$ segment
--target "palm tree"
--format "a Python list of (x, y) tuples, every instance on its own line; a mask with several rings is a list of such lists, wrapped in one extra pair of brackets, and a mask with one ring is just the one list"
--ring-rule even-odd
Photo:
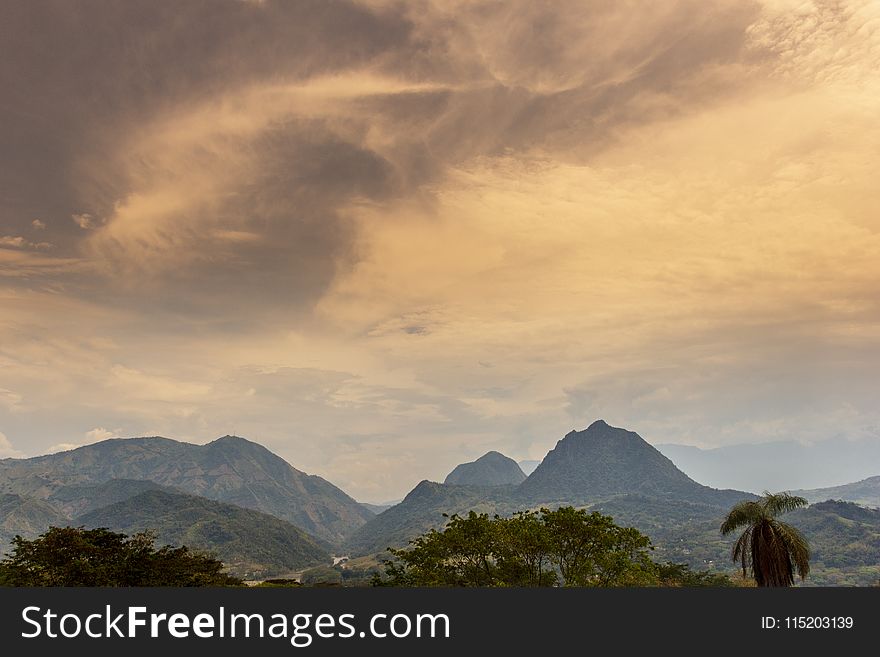
[(794, 568), (802, 580), (809, 574), (810, 547), (804, 536), (794, 527), (777, 519), (778, 515), (808, 505), (807, 499), (785, 493), (772, 494), (766, 491), (763, 497), (755, 501), (741, 501), (731, 509), (720, 528), (722, 534), (726, 535), (744, 526), (744, 531), (734, 545), (732, 552), (732, 561), (741, 563), (744, 577), (749, 568), (758, 587), (781, 587), (794, 585)]

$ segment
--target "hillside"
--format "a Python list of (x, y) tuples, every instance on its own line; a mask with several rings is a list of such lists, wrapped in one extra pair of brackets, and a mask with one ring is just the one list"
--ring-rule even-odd
[(75, 484), (61, 487), (50, 495), (47, 501), (67, 517), (71, 518), (82, 515), (90, 511), (123, 501), (150, 490), (161, 490), (167, 492), (180, 493), (181, 491), (149, 481), (124, 479), (113, 479), (100, 484)]
[(149, 490), (130, 498), (87, 513), (76, 518), (73, 523), (91, 528), (104, 527), (128, 534), (149, 530), (157, 532), (157, 544), (181, 545), (214, 552), (231, 573), (241, 576), (268, 576), (288, 573), (331, 561), (326, 544), (322, 544), (293, 525), (270, 515), (195, 496), (167, 492), (162, 490)]
[(491, 451), (472, 462), (464, 463), (457, 466), (446, 477), (444, 483), (448, 484), (478, 486), (494, 486), (517, 485), (523, 482), (526, 478), (516, 461), (496, 451)]
[(672, 499), (716, 506), (727, 506), (749, 495), (739, 491), (717, 490), (699, 484), (680, 471), (673, 463), (634, 432), (610, 426), (602, 420), (597, 420), (584, 431), (571, 431), (546, 455), (541, 463), (517, 490), (517, 497), (526, 503), (535, 504), (559, 503), (574, 504), (588, 504), (619, 495), (634, 494), (663, 499)]
[(10, 542), (15, 535), (20, 535), (28, 539), (34, 538), (46, 530), (50, 525), (63, 526), (68, 525), (68, 519), (64, 514), (45, 501), (34, 498), (30, 498), (14, 494), (0, 493), (0, 557), (10, 549)]
[(430, 530), (442, 528), (447, 521), (443, 514), (465, 514), (471, 510), (482, 513), (508, 513), (515, 510), (511, 499), (512, 487), (477, 487), (441, 484), (425, 480), (421, 482), (398, 504), (381, 513), (353, 533), (346, 542), (346, 549), (353, 555), (364, 555), (384, 552), (389, 547), (403, 547), (409, 540)]
[(880, 476), (875, 476), (857, 482), (833, 487), (808, 490), (799, 490), (794, 493), (806, 498), (809, 502), (817, 502), (825, 500), (839, 500), (852, 502), (869, 507), (880, 508)]
[(371, 513), (338, 488), (320, 477), (303, 473), (264, 447), (241, 438), (226, 436), (205, 445), (196, 445), (158, 437), (108, 440), (69, 451), (27, 459), (7, 459), (0, 462), (0, 491), (46, 500), (65, 486), (99, 484), (114, 479), (147, 480), (188, 493), (261, 511), (290, 522), (314, 535), (331, 542), (337, 542), (372, 517)]
[(814, 574), (809, 583), (816, 585), (876, 585), (880, 579), (878, 568), (880, 561), (880, 510), (865, 508), (850, 502), (828, 500), (791, 513), (785, 517), (803, 532), (810, 543), (812, 551), (811, 566)]

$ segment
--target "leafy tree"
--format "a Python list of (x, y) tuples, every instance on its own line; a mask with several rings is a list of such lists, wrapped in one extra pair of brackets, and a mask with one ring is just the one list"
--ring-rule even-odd
[(410, 548), (389, 550), (396, 559), (385, 561), (387, 579), (374, 578), (374, 583), (396, 586), (552, 586), (560, 581), (567, 586), (628, 586), (657, 584), (655, 566), (648, 557), (650, 540), (635, 529), (618, 527), (609, 516), (565, 506), (555, 511), (521, 512), (508, 519), (470, 512), (467, 517), (452, 515), (444, 531), (433, 530), (410, 542)]
[(500, 578), (511, 585), (532, 587), (541, 586), (554, 586), (558, 580), (556, 571), (544, 569), (551, 566), (550, 545), (545, 525), (537, 513), (532, 511), (516, 512), (511, 518), (501, 518), (496, 516), (497, 529), (496, 556)]
[(622, 528), (615, 524), (610, 516), (571, 507), (562, 507), (554, 511), (541, 509), (543, 523), (547, 531), (551, 558), (558, 568), (566, 586), (612, 586), (645, 585), (655, 583), (653, 564), (648, 557), (647, 550), (652, 549), (650, 539), (633, 528)]
[(796, 528), (777, 519), (778, 515), (808, 505), (806, 499), (785, 493), (772, 494), (766, 491), (763, 497), (756, 501), (744, 501), (737, 504), (731, 509), (721, 526), (720, 531), (725, 535), (744, 527), (744, 531), (733, 546), (732, 560), (741, 564), (744, 577), (749, 569), (758, 587), (784, 587), (793, 585), (795, 569), (802, 580), (809, 574), (810, 549), (806, 539)]
[(410, 542), (412, 548), (401, 550), (390, 549), (391, 554), (397, 558), (396, 562), (386, 561), (386, 571), (395, 586), (494, 586), (500, 584), (494, 557), (498, 534), (497, 527), (487, 514), (476, 514), (472, 510), (466, 518), (455, 515), (451, 516), (446, 527), (442, 532), (432, 530)]
[(241, 585), (241, 581), (222, 572), (223, 564), (210, 555), (192, 551), (185, 547), (164, 546), (158, 549), (153, 548), (155, 537), (149, 533), (139, 533), (130, 537), (103, 528), (87, 530), (83, 528), (63, 527), (52, 527), (33, 541), (18, 536), (14, 537), (12, 554), (0, 563), (0, 584), (8, 586), (217, 586)]

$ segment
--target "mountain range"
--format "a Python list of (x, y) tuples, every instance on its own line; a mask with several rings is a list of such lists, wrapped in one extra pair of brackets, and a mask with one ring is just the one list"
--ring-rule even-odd
[[(669, 506), (686, 502), (701, 511), (700, 517), (713, 516), (740, 500), (755, 497), (747, 492), (713, 489), (694, 482), (636, 433), (611, 426), (600, 419), (581, 432), (572, 431), (559, 441), (532, 473), (517, 485), (496, 486), (493, 474), (482, 468), (483, 477), (469, 476), (467, 485), (449, 483), (453, 474), (462, 472), (458, 466), (442, 484), (423, 480), (397, 505), (383, 512), (352, 533), (345, 545), (353, 554), (365, 554), (403, 546), (412, 538), (428, 530), (441, 528), (447, 522), (443, 514), (464, 513), (471, 510), (493, 514), (509, 514), (516, 510), (564, 505), (588, 506), (623, 498), (639, 506), (642, 500), (662, 500)], [(497, 456), (490, 456), (490, 462), (499, 462)]]
[[(451, 514), (480, 513), (507, 515), (515, 511), (570, 504), (611, 515), (619, 525), (634, 526), (652, 538), (655, 559), (723, 571), (731, 571), (730, 551), (734, 537), (720, 536), (719, 527), (729, 507), (739, 501), (757, 497), (745, 491), (715, 489), (695, 482), (636, 433), (613, 427), (600, 420), (583, 430), (568, 433), (520, 485), (492, 486), (490, 479), (472, 478), (469, 485), (421, 481), (400, 503), (377, 515), (351, 535), (345, 545), (353, 555), (382, 554), (389, 547), (403, 547), (413, 538), (429, 530), (442, 528)], [(809, 584), (865, 585), (877, 582), (880, 557), (880, 513), (846, 502), (826, 501), (791, 514), (792, 520), (805, 534), (814, 548), (814, 566)]]
[[(120, 532), (155, 531), (159, 542), (214, 551), (231, 572), (249, 577), (298, 572), (313, 565), (330, 564), (332, 553), (374, 560), (387, 556), (386, 548), (405, 546), (412, 538), (445, 525), (450, 514), (481, 513), (508, 515), (519, 510), (571, 505), (610, 514), (621, 525), (634, 526), (650, 536), (655, 546), (654, 558), (724, 571), (732, 571), (729, 556), (732, 538), (721, 536), (718, 529), (725, 512), (737, 501), (756, 497), (750, 492), (708, 487), (694, 480), (636, 433), (597, 420), (586, 429), (566, 434), (527, 477), (518, 463), (496, 451), (454, 468), (442, 483), (422, 481), (400, 502), (389, 505), (361, 505), (327, 480), (301, 472), (265, 448), (242, 438), (227, 436), (203, 446), (161, 438), (114, 439), (50, 456), (0, 460), (0, 540), (5, 548), (15, 533), (31, 539), (52, 525), (104, 526)], [(813, 584), (865, 584), (875, 582), (880, 555), (880, 512), (839, 499), (869, 504), (878, 500), (879, 476), (852, 484), (800, 493), (818, 503), (790, 515), (815, 547)]]

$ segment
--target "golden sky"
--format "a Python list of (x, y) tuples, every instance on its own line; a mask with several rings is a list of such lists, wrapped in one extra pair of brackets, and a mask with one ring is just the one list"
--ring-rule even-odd
[(17, 2), (0, 7), (0, 457), (32, 455), (115, 436), (160, 435), (202, 443), (231, 432), (263, 443), (301, 469), (323, 475), (361, 500), (398, 498), (422, 478), (442, 479), (454, 465), (495, 448), (517, 459), (539, 458), (563, 435), (600, 417), (650, 440), (708, 446), (787, 439), (880, 438), (877, 377), (880, 353), (880, 4), (874, 0), (488, 1), (157, 2)]

